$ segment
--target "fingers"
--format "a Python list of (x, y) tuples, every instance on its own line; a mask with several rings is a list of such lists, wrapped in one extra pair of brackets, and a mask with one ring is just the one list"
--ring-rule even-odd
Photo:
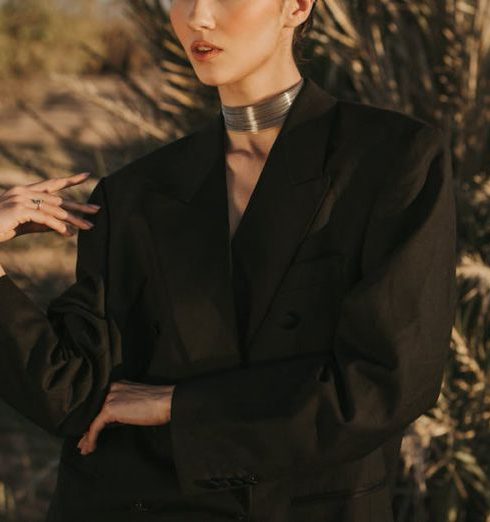
[(84, 448), (86, 441), (86, 436), (88, 432), (85, 432), (84, 434), (78, 443), (77, 446), (81, 451), (80, 451), (83, 455), (82, 451)]
[(83, 213), (90, 213), (94, 214), (98, 212), (102, 208), (98, 205), (85, 203), (81, 203), (74, 201), (66, 199), (60, 198), (62, 202), (60, 205), (62, 208), (74, 210)]
[[(63, 235), (72, 235), (76, 232), (69, 224), (82, 229), (89, 230), (94, 226), (92, 222), (76, 215), (59, 206), (63, 199), (59, 196), (43, 192), (38, 192), (32, 191), (24, 187), (14, 187), (5, 193), (3, 201), (11, 205), (14, 209), (15, 214), (18, 216), (17, 222), (21, 224), (29, 222), (39, 223), (53, 229)], [(27, 225), (20, 227), (22, 231), (35, 231), (38, 227)], [(32, 199), (42, 199), (39, 209)], [(101, 209), (100, 207), (94, 211), (96, 212)]]
[(159, 425), (169, 422), (169, 416), (168, 412), (171, 396), (169, 392), (173, 390), (175, 385), (167, 386), (158, 386), (135, 382), (124, 379), (111, 383), (103, 405), (98, 415), (94, 418), (87, 431), (78, 443), (81, 455), (86, 455), (96, 450), (99, 434), (103, 429), (114, 427), (120, 424), (147, 425)]
[(110, 387), (110, 392), (106, 395), (104, 403), (98, 415), (94, 419), (89, 427), (88, 431), (84, 435), (78, 444), (81, 453), (83, 456), (96, 450), (97, 440), (100, 433), (105, 427), (116, 421), (116, 419), (111, 407), (113, 396), (112, 391), (117, 389), (117, 384), (113, 382)]
[(69, 236), (74, 234), (74, 230), (66, 223), (47, 213), (40, 210), (30, 209), (21, 209), (21, 214), (18, 220), (19, 224), (30, 222), (40, 223), (52, 229), (65, 236)]
[(66, 209), (69, 209), (84, 213), (95, 213), (100, 209), (99, 205), (84, 203), (80, 203), (69, 199), (65, 199), (58, 195), (54, 195), (53, 192), (82, 182), (86, 180), (90, 173), (82, 173), (66, 177), (51, 179), (25, 185), (13, 187), (5, 192), (3, 196), (7, 196), (18, 194), (27, 194), (31, 197), (39, 197), (39, 193), (42, 193), (42, 199), (52, 205), (56, 205)]
[[(50, 204), (49, 201), (45, 201), (44, 194), (41, 198), (43, 200), (39, 209), (40, 210), (51, 215), (60, 220), (70, 223), (79, 228), (86, 229), (90, 229), (94, 226), (92, 222), (83, 218), (79, 217), (72, 213), (60, 207), (56, 204)], [(32, 201), (31, 197), (26, 197), (26, 206), (37, 211), (37, 205)], [(39, 194), (34, 193), (33, 199), (39, 198)]]
[(56, 192), (67, 187), (72, 186), (79, 184), (83, 182), (90, 176), (90, 172), (84, 172), (78, 174), (57, 178), (53, 178), (46, 180), (29, 184), (27, 186), (31, 189), (38, 191)]
[[(88, 212), (94, 214), (98, 212), (101, 207), (98, 205), (93, 204), (81, 203), (71, 200), (65, 199), (59, 195), (52, 194), (47, 192), (42, 192), (31, 190), (28, 188), (23, 188), (22, 190), (17, 192), (18, 193), (34, 199), (41, 198), (43, 201), (42, 205), (48, 203), (51, 205), (61, 207), (61, 208), (75, 210), (83, 213)], [(14, 194), (13, 190), (10, 194)]]
[[(38, 198), (41, 192), (44, 206), (45, 204), (59, 207), (66, 210), (74, 210), (83, 213), (90, 213), (94, 214), (99, 211), (101, 207), (95, 204), (81, 203), (71, 200), (65, 199), (58, 195), (54, 195), (53, 193), (67, 187), (79, 184), (86, 180), (90, 174), (89, 172), (82, 173), (60, 178), (55, 178), (34, 183), (25, 186), (23, 192), (30, 195), (34, 198)], [(64, 218), (62, 213), (56, 216), (71, 223), (79, 228), (86, 228), (90, 229), (93, 225), (91, 222), (78, 217), (72, 213), (67, 213)]]
[(98, 416), (93, 420), (88, 431), (84, 435), (78, 444), (82, 455), (85, 455), (92, 452), (96, 450), (98, 436), (102, 430), (110, 421), (106, 414), (106, 410), (102, 409)]
[[(89, 230), (95, 226), (92, 222), (76, 214), (72, 211), (95, 214), (101, 207), (97, 205), (79, 203), (74, 201), (66, 200), (53, 192), (62, 188), (82, 182), (87, 179), (89, 173), (83, 173), (63, 178), (53, 179), (27, 185), (14, 186), (2, 193), (0, 197), (0, 205), (6, 210), (2, 217), (0, 242), (10, 239), (18, 235), (34, 232), (45, 232), (51, 229), (64, 236), (73, 236), (76, 232), (76, 228)], [(42, 199), (39, 207), (31, 199)]]

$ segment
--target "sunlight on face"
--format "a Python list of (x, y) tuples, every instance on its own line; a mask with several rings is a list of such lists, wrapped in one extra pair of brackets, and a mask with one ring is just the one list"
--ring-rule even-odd
[[(172, 26), (188, 57), (199, 79), (207, 85), (218, 85), (238, 81), (263, 67), (270, 66), (274, 70), (274, 60), (281, 61), (288, 50), (292, 35), (291, 28), (285, 28), (282, 11), (283, 0), (172, 0), (169, 14)], [(191, 49), (192, 42), (197, 39), (203, 39), (224, 50), (210, 60), (200, 61), (194, 55)]]

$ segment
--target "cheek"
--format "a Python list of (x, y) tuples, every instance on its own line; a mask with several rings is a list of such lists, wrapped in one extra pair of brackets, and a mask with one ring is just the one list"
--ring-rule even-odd
[[(280, 31), (280, 23), (279, 0), (218, 0), (213, 4), (214, 8), (212, 13), (216, 26), (216, 41), (220, 42), (226, 51), (221, 60), (231, 59), (231, 63), (241, 63), (243, 68), (253, 68), (268, 58), (277, 48)], [(188, 25), (189, 5), (188, 0), (173, 0), (170, 5), (169, 14), (170, 21), (176, 36), (182, 44), (190, 39), (191, 30)]]
[(264, 55), (269, 54), (276, 46), (279, 33), (280, 21), (280, 15), (277, 8), (277, 0), (256, 1), (252, 2), (248, 0), (246, 2), (236, 3), (233, 12), (226, 16), (226, 22), (222, 26), (227, 35), (226, 41), (230, 42), (235, 50), (243, 54), (241, 56)]
[(169, 16), (170, 22), (176, 35), (181, 42), (182, 40), (183, 32), (183, 28), (185, 23), (184, 16), (184, 12), (182, 7), (182, 3), (178, 0), (173, 0), (170, 7), (169, 12)]

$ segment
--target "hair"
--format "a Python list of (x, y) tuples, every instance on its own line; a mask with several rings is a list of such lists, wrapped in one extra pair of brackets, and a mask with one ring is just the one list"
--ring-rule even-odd
[[(307, 61), (303, 55), (308, 34), (313, 26), (314, 13), (317, 0), (313, 0), (313, 4), (310, 11), (308, 18), (301, 24), (295, 28), (293, 36), (292, 46), (293, 50), (293, 56), (295, 61), (297, 65)], [(283, 0), (283, 6), (286, 1), (287, 0)]]

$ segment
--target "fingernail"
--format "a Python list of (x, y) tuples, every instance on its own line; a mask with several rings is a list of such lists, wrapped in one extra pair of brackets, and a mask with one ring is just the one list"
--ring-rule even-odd
[(82, 175), (87, 177), (91, 175), (91, 172), (84, 172), (79, 175)]
[(101, 206), (94, 204), (89, 204), (89, 206), (91, 206), (93, 208), (100, 209), (101, 207)]

